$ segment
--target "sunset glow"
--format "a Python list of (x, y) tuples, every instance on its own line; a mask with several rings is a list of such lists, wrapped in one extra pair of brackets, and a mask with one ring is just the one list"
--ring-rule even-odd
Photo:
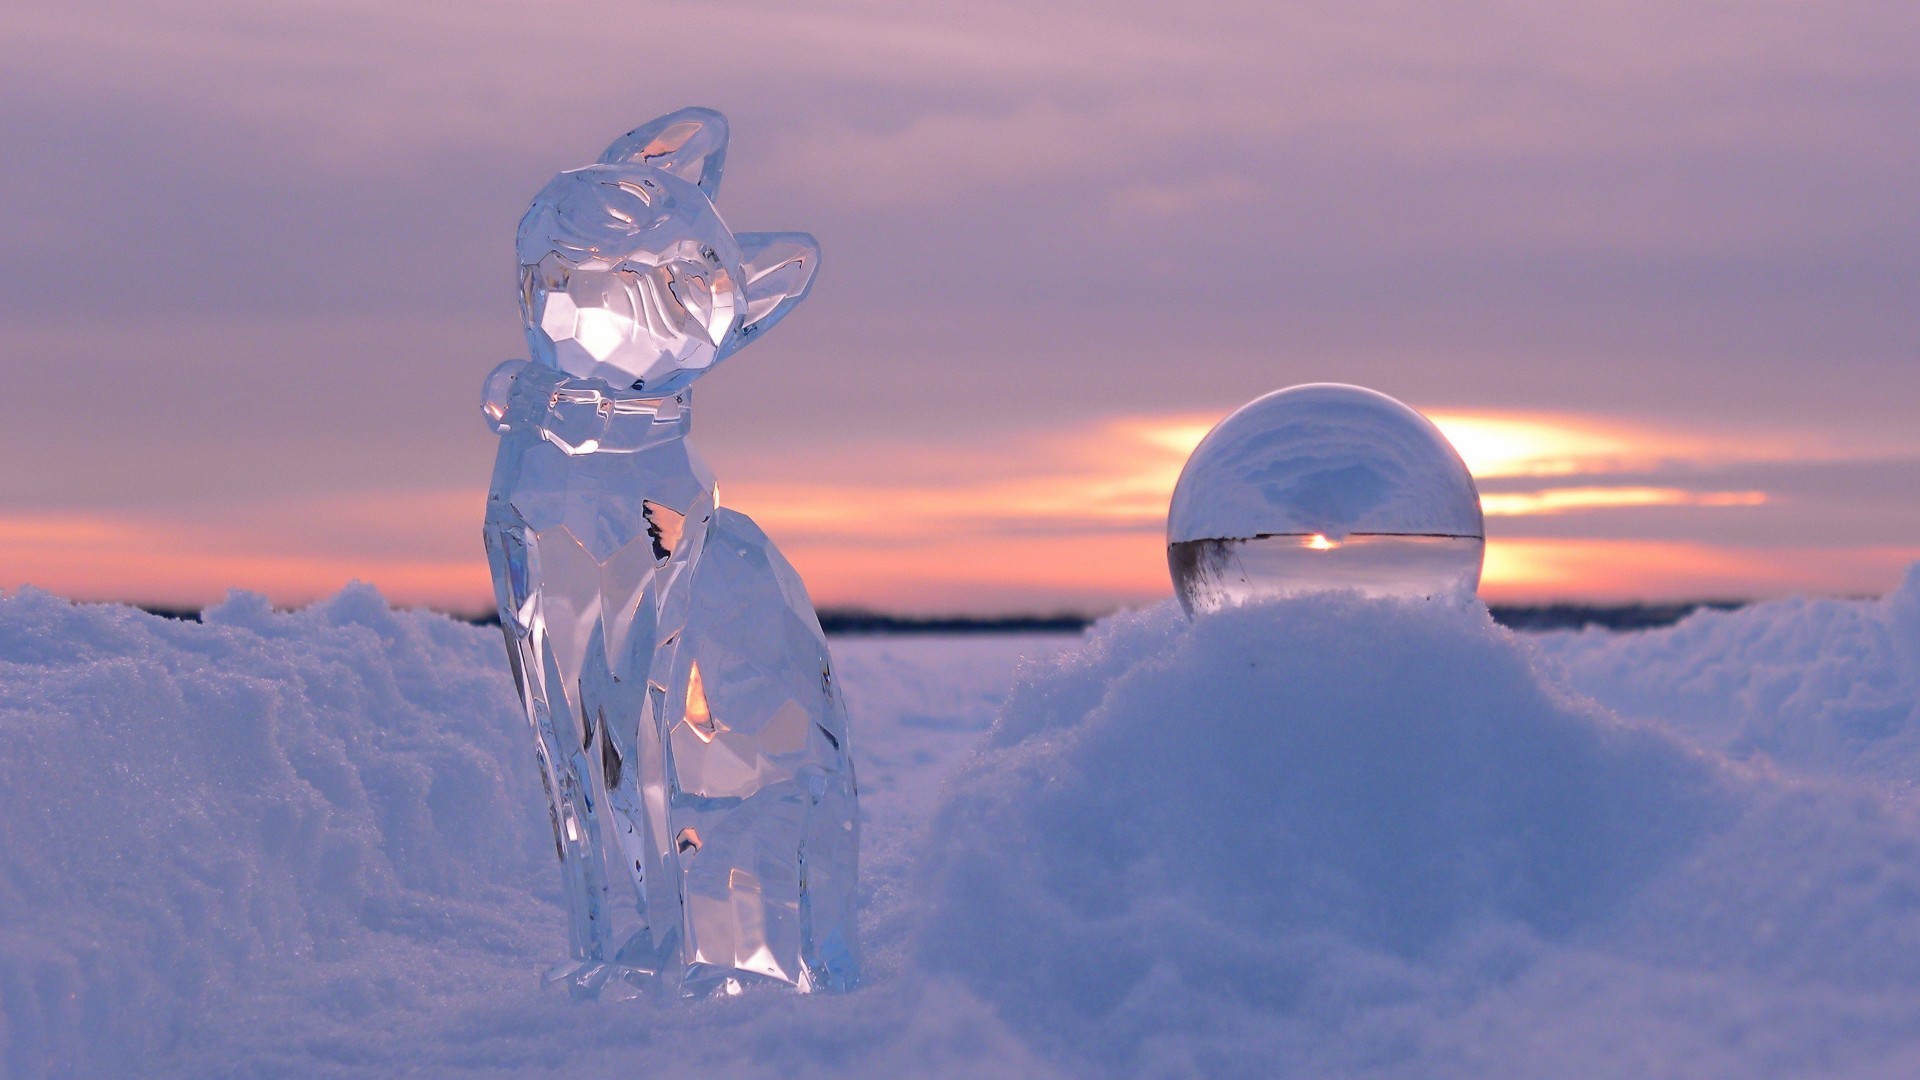
[[(1814, 449), (1811, 440), (1785, 437), (1709, 436), (1650, 425), (1576, 414), (1475, 412), (1435, 409), (1424, 414), (1444, 433), (1477, 479), (1562, 476), (1584, 473), (1638, 471), (1676, 460), (1704, 463), (1805, 456)], [(1183, 460), (1213, 426), (1204, 418), (1184, 417), (1169, 419), (1142, 419), (1115, 423), (1114, 431), (1131, 434)]]
[(1758, 491), (1692, 492), (1670, 488), (1630, 487), (1576, 487), (1547, 489), (1525, 493), (1482, 493), (1481, 500), (1483, 513), (1490, 517), (1510, 517), (1567, 513), (1586, 509), (1669, 506), (1712, 507), (1759, 506), (1768, 502), (1767, 494)]
[[(1212, 425), (1206, 417), (1135, 415), (975, 444), (821, 447), (783, 459), (727, 464), (722, 501), (753, 515), (782, 546), (822, 605), (916, 611), (1104, 610), (1168, 594), (1163, 534), (1167, 501), (1187, 455)], [(1482, 594), (1497, 601), (1771, 595), (1798, 591), (1860, 593), (1885, 588), (1920, 547), (1869, 543), (1728, 545), (1709, 539), (1733, 517), (1795, 512), (1796, 500), (1755, 487), (1611, 482), (1613, 474), (1766, 458), (1793, 445), (1789, 437), (1756, 441), (1673, 432), (1593, 417), (1436, 411), (1435, 415), (1483, 482), (1499, 481), (1481, 496), (1490, 529)], [(477, 488), (244, 504), (181, 519), (162, 515), (49, 513), (0, 516), (0, 551), (13, 579), (77, 597), (193, 606), (218, 599), (229, 586), (263, 591), (279, 603), (298, 603), (326, 595), (355, 578), (373, 581), (395, 600), (471, 612), (489, 607), (487, 578), (476, 525), (485, 494)], [(1580, 533), (1590, 516), (1604, 514), (1610, 530), (1654, 510), (1687, 525), (1697, 539), (1674, 540)], [(1526, 533), (1557, 521), (1553, 537)]]

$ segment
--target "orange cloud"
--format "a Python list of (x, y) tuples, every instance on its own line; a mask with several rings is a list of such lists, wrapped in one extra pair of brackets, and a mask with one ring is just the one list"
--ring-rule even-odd
[(1904, 568), (1920, 559), (1920, 546), (1868, 546), (1735, 548), (1703, 543), (1567, 539), (1517, 539), (1488, 542), (1481, 594), (1489, 602), (1687, 600), (1714, 598), (1750, 599), (1800, 594), (1875, 595), (1897, 583)]
[(393, 599), (463, 611), (488, 609), (489, 579), (477, 538), (465, 550), (410, 552), (400, 545), (384, 550), (368, 545), (327, 550), (304, 526), (305, 513), (277, 520), (253, 508), (211, 523), (184, 523), (152, 517), (70, 514), (0, 516), (0, 563), (12, 569), (2, 583), (12, 587), (27, 583), (74, 599), (127, 601), (168, 606), (196, 607), (220, 599), (230, 587), (259, 591), (282, 603), (299, 603), (326, 596), (355, 579), (375, 582)]
[[(1711, 435), (1610, 418), (1560, 413), (1439, 410), (1425, 413), (1453, 445), (1476, 478), (1543, 477), (1644, 470), (1678, 460), (1700, 465), (1739, 461), (1797, 459), (1823, 453), (1825, 448), (1808, 438), (1780, 435)], [(1115, 422), (1114, 431), (1133, 434), (1177, 457), (1174, 472), (1220, 417), (1186, 416), (1136, 419)]]
[(1768, 500), (1766, 493), (1757, 491), (1695, 492), (1672, 488), (1637, 487), (1575, 487), (1571, 488), (1550, 488), (1534, 492), (1484, 493), (1480, 497), (1483, 513), (1490, 517), (1550, 515), (1593, 509), (1665, 506), (1721, 507), (1764, 505)]

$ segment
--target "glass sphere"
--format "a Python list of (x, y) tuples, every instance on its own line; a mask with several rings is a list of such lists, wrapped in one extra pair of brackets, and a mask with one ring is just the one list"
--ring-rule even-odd
[(1472, 474), (1443, 434), (1424, 416), (1393, 398), (1361, 387), (1321, 382), (1268, 393), (1236, 411), (1208, 432), (1186, 463), (1172, 497), (1168, 522), (1168, 558), (1177, 596), (1189, 615), (1252, 599), (1304, 592), (1351, 589), (1371, 596), (1468, 597), (1477, 589), (1484, 555), (1484, 523)]

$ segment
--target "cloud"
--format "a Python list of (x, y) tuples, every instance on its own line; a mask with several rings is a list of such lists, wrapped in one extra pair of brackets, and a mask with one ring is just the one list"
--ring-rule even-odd
[(1502, 517), (1561, 514), (1600, 508), (1671, 506), (1705, 507), (1760, 506), (1768, 501), (1767, 493), (1758, 491), (1732, 491), (1692, 492), (1674, 488), (1628, 487), (1563, 487), (1524, 493), (1484, 494), (1481, 498), (1482, 511), (1488, 516)]
[[(765, 484), (785, 457), (831, 462), (846, 446), (1077, 434), (1119, 417), (1207, 414), (1290, 382), (1338, 378), (1471, 415), (1608, 414), (1618, 471), (1693, 428), (1707, 441), (1866, 432), (1898, 456), (1920, 393), (1911, 284), (1920, 261), (1919, 152), (1907, 134), (1919, 27), (1906, 12), (1871, 3), (1750, 5), (1740, 16), (1673, 6), (1369, 3), (1328, 7), (991, 4), (966, 11), (865, 3), (652, 5), (589, 3), (559, 14), (499, 2), (248, 6), (224, 0), (170, 0), (166, 4), (92, 3), (22, 11), (0, 46), (0, 223), (17, 270), (0, 296), (0, 352), (23, 408), (0, 434), (0, 455), (42, 463), (0, 484), (22, 508), (106, 515), (375, 485), (441, 491), (479, 482), (488, 452), (472, 426), (472, 387), (496, 361), (520, 353), (509, 258), (512, 224), (539, 183), (645, 117), (695, 100), (731, 111), (736, 142), (722, 208), (739, 228), (808, 228), (823, 237), (826, 269), (804, 313), (702, 385), (702, 445), (730, 484)], [(1635, 487), (1775, 494), (1769, 483), (1662, 476)], [(1828, 513), (1858, 544), (1887, 545), (1894, 526)], [(1029, 453), (1066, 453), (1070, 438), (1029, 444)], [(1050, 466), (1055, 477), (1083, 477), (1071, 455)]]

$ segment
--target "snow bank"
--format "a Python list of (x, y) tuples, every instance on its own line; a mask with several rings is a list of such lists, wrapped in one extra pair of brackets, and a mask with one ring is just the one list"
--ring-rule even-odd
[[(494, 633), (387, 606), (364, 587), (291, 615), (238, 596), (196, 626), (29, 592), (0, 600), (0, 1071), (8, 1075), (624, 1074), (649, 1068), (734, 1075), (1592, 1075), (1911, 1075), (1920, 1061), (1920, 827), (1886, 784), (1920, 766), (1911, 742), (1920, 584), (1877, 602), (1770, 605), (1641, 635), (1514, 637), (1473, 609), (1332, 597), (1221, 612), (1190, 624), (1170, 605), (1109, 620), (1083, 640), (836, 641), (865, 789), (868, 987), (838, 1000), (757, 993), (722, 1002), (574, 1005), (535, 984), (563, 938), (544, 809)], [(1060, 654), (1009, 677), (1017, 655)]]
[(1909, 796), (1920, 779), (1920, 564), (1913, 566), (1899, 589), (1876, 601), (1793, 600), (1761, 604), (1732, 611), (1702, 610), (1673, 627), (1631, 635), (1592, 631), (1539, 635), (1540, 648), (1564, 664), (1571, 684), (1624, 715), (1657, 718), (1738, 759), (1762, 759), (1792, 771), (1840, 777), (1872, 777)]
[(31, 589), (5, 601), (0, 620), (0, 868), (0, 1011), (8, 1075), (31, 1075), (45, 1064), (91, 1073), (135, 1068), (163, 1050), (200, 1040), (205, 1026), (248, 1006), (269, 985), (294, 984), (322, 1010), (350, 1018), (416, 1001), (436, 980), (437, 958), (452, 950), (511, 951), (516, 920), (547, 917), (530, 890), (548, 874), (546, 823), (524, 791), (523, 748), (509, 736), (496, 642), (443, 618), (395, 615), (372, 590), (359, 586), (297, 615), (275, 614), (257, 597), (241, 596), (206, 613), (206, 626), (169, 621), (111, 605), (75, 606)]

